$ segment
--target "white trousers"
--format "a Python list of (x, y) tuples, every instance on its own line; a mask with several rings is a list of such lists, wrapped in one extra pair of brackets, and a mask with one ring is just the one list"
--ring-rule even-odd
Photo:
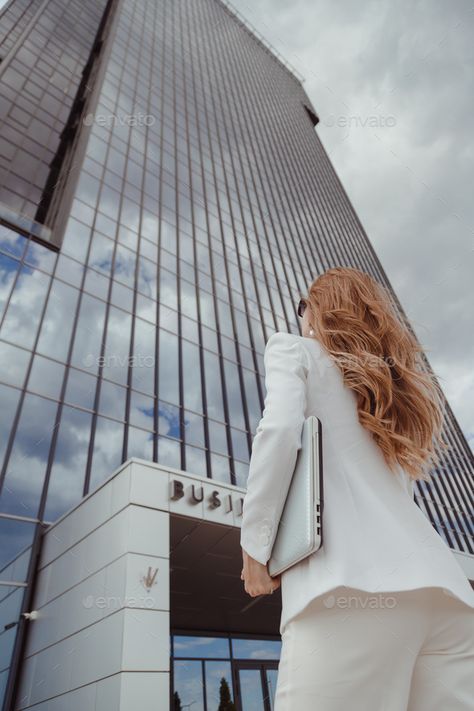
[(290, 620), (284, 629), (273, 711), (412, 711), (474, 711), (474, 610), (437, 587), (398, 592), (370, 593), (345, 587), (341, 587), (313, 600), (301, 613)]

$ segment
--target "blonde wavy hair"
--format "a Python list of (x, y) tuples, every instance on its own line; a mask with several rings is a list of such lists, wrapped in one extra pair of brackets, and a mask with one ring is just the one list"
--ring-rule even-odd
[(436, 378), (423, 358), (423, 349), (393, 306), (390, 293), (368, 274), (352, 267), (335, 267), (327, 270), (313, 281), (305, 298), (309, 309), (309, 321), (316, 338), (341, 370), (345, 384), (357, 393), (358, 420), (370, 433), (382, 451), (386, 462), (393, 473), (399, 464), (412, 479), (429, 481), (429, 469), (441, 463), (436, 448), (446, 449), (450, 447), (441, 437), (444, 419), (445, 399)]

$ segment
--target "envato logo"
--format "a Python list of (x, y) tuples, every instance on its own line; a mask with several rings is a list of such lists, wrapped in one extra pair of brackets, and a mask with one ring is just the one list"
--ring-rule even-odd
[(326, 608), (331, 609), (335, 607), (342, 609), (355, 608), (364, 609), (368, 608), (373, 609), (379, 609), (386, 608), (390, 609), (396, 607), (397, 601), (394, 596), (386, 596), (382, 594), (364, 596), (350, 595), (346, 596), (342, 595), (330, 595), (322, 599), (323, 603)]
[(392, 115), (384, 116), (375, 114), (364, 116), (358, 114), (350, 115), (333, 115), (331, 114), (323, 120), (323, 124), (329, 127), (350, 128), (356, 127), (387, 128), (394, 127), (397, 123), (396, 118)]
[(89, 609), (96, 607), (100, 609), (120, 609), (124, 607), (153, 608), (155, 601), (152, 596), (132, 596), (128, 597), (110, 596), (96, 596), (90, 595), (82, 599), (82, 604), (84, 608)]
[(87, 367), (94, 365), (109, 367), (123, 367), (128, 366), (137, 368), (138, 367), (153, 367), (155, 363), (155, 358), (151, 355), (137, 354), (133, 356), (121, 356), (113, 354), (105, 356), (96, 356), (92, 354), (88, 354), (82, 358), (82, 363)]
[(156, 119), (153, 115), (139, 112), (135, 114), (97, 114), (89, 113), (85, 115), (83, 121), (84, 125), (89, 126), (95, 123), (100, 126), (109, 127), (117, 125), (120, 126), (150, 126), (155, 123)]
[(383, 362), (391, 369), (397, 367), (397, 359), (391, 356), (379, 356), (374, 354), (368, 353), (356, 356), (350, 353), (336, 355), (328, 354), (326, 358), (321, 358), (318, 363), (321, 370), (325, 370), (336, 366), (340, 368), (351, 369), (357, 366), (364, 368), (380, 368)]

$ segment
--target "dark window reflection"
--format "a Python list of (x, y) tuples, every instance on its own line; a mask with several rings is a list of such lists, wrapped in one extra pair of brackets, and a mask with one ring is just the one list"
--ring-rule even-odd
[[(0, 549), (0, 579), (15, 582), (26, 582), (27, 571), (36, 524), (4, 517), (0, 516), (0, 539), (2, 542)], [(4, 587), (0, 586), (0, 594)]]

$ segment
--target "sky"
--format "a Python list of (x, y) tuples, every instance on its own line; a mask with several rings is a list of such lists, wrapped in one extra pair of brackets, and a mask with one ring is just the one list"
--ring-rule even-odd
[(465, 436), (474, 451), (474, 202), (473, 179), (474, 140), (472, 114), (474, 106), (474, 4), (463, 0), (452, 3), (430, 0), (410, 2), (331, 0), (251, 0), (234, 0), (233, 6), (304, 78), (304, 87), (320, 118), (317, 132), (427, 356)]

